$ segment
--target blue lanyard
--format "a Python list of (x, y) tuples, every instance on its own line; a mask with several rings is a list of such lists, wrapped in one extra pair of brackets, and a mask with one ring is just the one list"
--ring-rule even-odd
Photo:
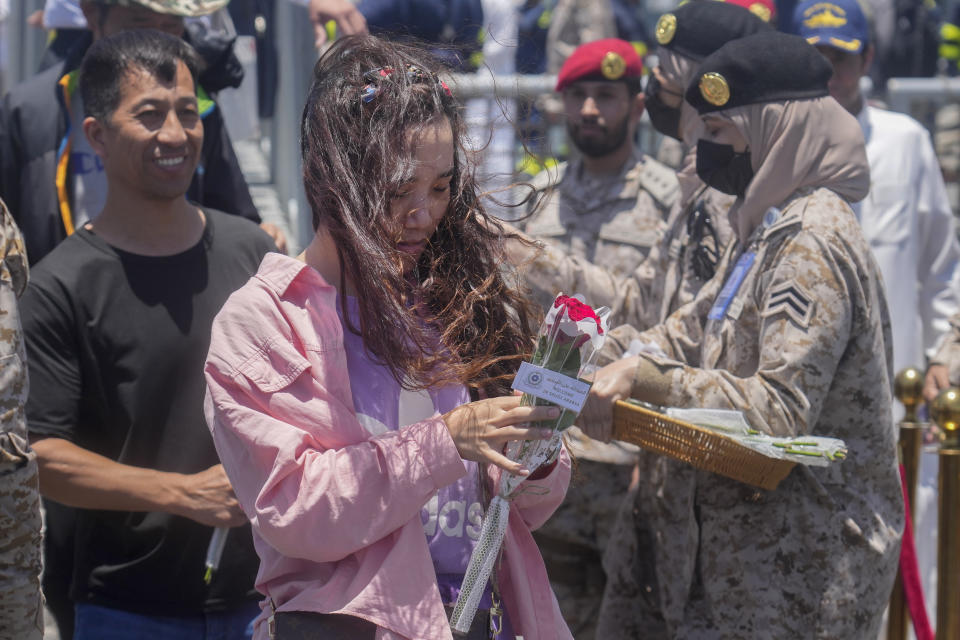
[(756, 251), (750, 251), (741, 255), (731, 274), (725, 283), (720, 293), (716, 299), (708, 315), (708, 319), (713, 320), (719, 320), (723, 318), (726, 313), (729, 306), (739, 289), (751, 267), (755, 259), (756, 255)]

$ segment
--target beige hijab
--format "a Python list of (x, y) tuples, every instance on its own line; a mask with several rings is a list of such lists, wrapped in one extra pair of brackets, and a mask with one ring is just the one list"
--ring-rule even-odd
[[(696, 142), (705, 134), (705, 127), (695, 108), (685, 100), (681, 100), (679, 128), (682, 141), (687, 150), (677, 174), (680, 190), (680, 201), (686, 203), (704, 184), (696, 174)], [(660, 46), (658, 51), (660, 72), (666, 80), (684, 89), (689, 86), (698, 69), (698, 63), (692, 59)]]
[[(699, 63), (690, 58), (661, 47), (658, 51), (659, 57), (658, 65), (664, 78), (685, 90), (692, 81), (699, 67)], [(681, 101), (680, 131), (683, 142), (689, 146), (695, 146), (704, 130), (704, 125), (697, 112), (686, 100)]]
[(730, 222), (741, 242), (745, 242), (760, 223), (768, 209), (780, 205), (799, 189), (828, 188), (850, 202), (856, 202), (866, 197), (870, 187), (870, 177), (863, 136), (858, 121), (830, 96), (812, 99), (780, 101), (732, 108), (716, 114), (730, 120), (747, 140), (751, 154), (751, 161), (755, 174), (742, 198), (738, 198), (730, 210)]

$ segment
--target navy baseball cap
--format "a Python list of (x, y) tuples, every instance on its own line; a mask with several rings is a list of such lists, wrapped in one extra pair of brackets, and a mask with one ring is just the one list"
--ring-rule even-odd
[(797, 6), (793, 15), (793, 27), (795, 32), (812, 44), (818, 46), (829, 46), (849, 53), (860, 54), (869, 42), (869, 29), (866, 17), (857, 0), (807, 0)]

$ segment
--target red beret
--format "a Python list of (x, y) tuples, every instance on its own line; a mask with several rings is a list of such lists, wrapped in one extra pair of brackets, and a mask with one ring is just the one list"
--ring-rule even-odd
[(611, 38), (599, 40), (581, 45), (566, 59), (559, 72), (555, 89), (558, 93), (574, 82), (590, 78), (612, 80), (619, 80), (631, 77), (641, 77), (643, 68), (642, 62), (633, 45), (624, 40)]
[(770, 23), (776, 16), (776, 7), (773, 0), (725, 0), (730, 3), (738, 5), (747, 9), (752, 13), (766, 22)]

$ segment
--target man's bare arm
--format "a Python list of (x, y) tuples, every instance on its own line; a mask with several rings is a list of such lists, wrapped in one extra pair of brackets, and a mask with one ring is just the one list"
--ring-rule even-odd
[(196, 474), (185, 474), (165, 472), (122, 464), (59, 438), (45, 438), (32, 443), (38, 457), (40, 489), (44, 496), (70, 506), (89, 509), (136, 511), (162, 511), (185, 517), (209, 526), (238, 526), (246, 522), (246, 518), (238, 503), (222, 466), (218, 464)]

